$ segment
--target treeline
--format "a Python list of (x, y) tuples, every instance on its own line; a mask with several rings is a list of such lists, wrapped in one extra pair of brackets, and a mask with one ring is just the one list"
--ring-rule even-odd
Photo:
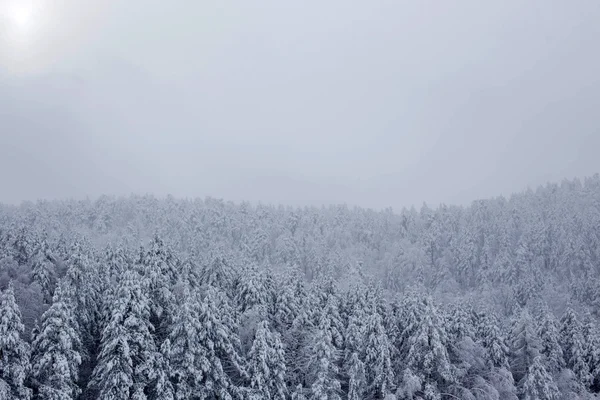
[(438, 299), (452, 300), (457, 296), (474, 296), (494, 306), (498, 313), (507, 316), (533, 299), (544, 298), (554, 312), (562, 313), (568, 302), (590, 308), (594, 312), (600, 308), (600, 178), (596, 175), (583, 181), (576, 180), (553, 184), (505, 198), (476, 201), (470, 207), (442, 206), (435, 209), (423, 205), (420, 210), (404, 209), (398, 213), (337, 206), (318, 208), (296, 208), (230, 203), (214, 199), (177, 200), (171, 197), (160, 199), (149, 196), (133, 196), (126, 198), (103, 197), (95, 201), (44, 201), (23, 204), (18, 207), (0, 206), (0, 248), (19, 247), (16, 261), (22, 266), (38, 244), (45, 241), (52, 251), (64, 258), (71, 243), (87, 239), (95, 250), (101, 252), (109, 244), (135, 250), (158, 233), (181, 259), (203, 266), (214, 252), (225, 253), (233, 265), (255, 264), (278, 271), (297, 267), (308, 281), (325, 275), (344, 282), (357, 280), (378, 282), (387, 290), (399, 293), (416, 284)]
[(254, 398), (369, 399), (395, 395), (402, 399), (565, 399), (592, 398), (599, 390), (600, 342), (597, 323), (600, 309), (600, 176), (566, 182), (509, 197), (475, 202), (469, 207), (441, 207), (379, 212), (342, 206), (300, 209), (227, 203), (216, 199), (196, 200), (157, 199), (151, 196), (120, 198), (103, 197), (95, 201), (44, 201), (0, 208), (0, 286), (3, 298), (0, 313), (0, 398), (71, 399), (196, 399)]

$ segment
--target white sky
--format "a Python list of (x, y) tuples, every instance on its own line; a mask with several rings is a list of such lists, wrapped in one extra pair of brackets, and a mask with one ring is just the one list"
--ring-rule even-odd
[(569, 1), (384, 1), (340, 0), (292, 2), (277, 0), (248, 1), (138, 0), (31, 0), (31, 15), (26, 26), (18, 28), (10, 11), (15, 0), (0, 0), (0, 201), (142, 193), (206, 196), (297, 205), (345, 202), (370, 207), (398, 207), (431, 203), (466, 203), (473, 199), (520, 191), (527, 186), (600, 172), (600, 55), (600, 1)]

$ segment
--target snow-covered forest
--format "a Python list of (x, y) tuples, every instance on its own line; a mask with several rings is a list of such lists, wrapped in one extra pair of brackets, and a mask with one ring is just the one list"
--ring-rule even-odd
[(510, 196), (477, 201), (467, 207), (447, 206), (378, 211), (342, 206), (303, 208), (229, 203), (218, 199), (183, 199), (137, 196), (80, 201), (45, 201), (0, 207), (0, 399), (66, 400), (71, 399), (333, 399), (516, 399), (600, 399), (600, 175), (553, 184)]

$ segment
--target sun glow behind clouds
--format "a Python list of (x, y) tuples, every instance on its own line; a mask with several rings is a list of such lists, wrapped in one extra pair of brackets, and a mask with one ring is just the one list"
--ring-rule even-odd
[(14, 76), (37, 74), (69, 64), (70, 59), (80, 57), (93, 51), (95, 41), (102, 33), (110, 30), (105, 26), (110, 25), (110, 13), (116, 9), (116, 5), (122, 3), (117, 0), (0, 0), (0, 74), (5, 73)]
[(10, 17), (19, 29), (27, 29), (32, 22), (33, 12), (31, 4), (23, 3), (18, 1), (9, 12)]
[(10, 40), (17, 40), (21, 41), (35, 29), (37, 13), (36, 6), (38, 4), (28, 0), (0, 0), (0, 22), (3, 30)]
[(3, 52), (23, 51), (29, 46), (40, 26), (39, 21), (39, 14), (36, 8), (37, 4), (32, 1), (24, 0), (0, 0), (0, 45)]

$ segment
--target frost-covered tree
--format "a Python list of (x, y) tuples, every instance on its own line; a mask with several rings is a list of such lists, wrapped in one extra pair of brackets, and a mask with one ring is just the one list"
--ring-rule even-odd
[(249, 353), (248, 372), (250, 376), (250, 386), (256, 393), (260, 394), (260, 398), (267, 400), (276, 399), (281, 400), (285, 400), (287, 391), (285, 383), (285, 375), (286, 371), (284, 350), (278, 333), (270, 331), (267, 321), (262, 321), (259, 325), (255, 335), (254, 341)]
[(150, 304), (150, 320), (154, 327), (154, 336), (158, 347), (160, 347), (168, 334), (168, 328), (172, 321), (174, 310), (175, 300), (173, 291), (174, 287), (177, 283), (179, 274), (179, 262), (171, 250), (158, 235), (155, 235), (145, 251), (144, 250), (139, 261), (138, 269), (143, 278), (145, 289), (148, 292)]
[(477, 335), (483, 346), (486, 350), (490, 361), (494, 367), (509, 369), (509, 348), (499, 326), (499, 323), (497, 319), (494, 315), (484, 314), (478, 320)]
[(139, 275), (131, 269), (123, 274), (117, 291), (109, 320), (102, 334), (100, 352), (97, 364), (92, 377), (91, 385), (101, 398), (118, 400), (123, 399), (167, 399), (171, 397), (168, 383), (161, 381), (161, 375), (165, 372), (160, 370), (160, 355), (157, 349), (152, 335), (153, 327), (150, 321), (150, 300), (144, 289)]
[(540, 316), (540, 321), (537, 332), (540, 339), (540, 351), (543, 358), (543, 363), (550, 374), (555, 374), (557, 373), (565, 366), (563, 352), (560, 343), (560, 336), (557, 322), (549, 312), (543, 312)]
[(50, 259), (50, 251), (48, 243), (44, 239), (38, 247), (33, 257), (32, 268), (32, 279), (40, 285), (44, 299), (47, 303), (51, 303), (56, 279), (54, 265)]
[(596, 393), (600, 393), (600, 330), (596, 324), (592, 320), (589, 315), (583, 326), (582, 332), (584, 339), (585, 346), (586, 361), (590, 368), (590, 372), (592, 376), (592, 390)]
[(347, 400), (360, 400), (364, 399), (365, 389), (366, 386), (365, 367), (364, 363), (360, 360), (359, 355), (355, 352), (353, 352), (344, 363), (348, 381), (347, 390)]
[(259, 272), (255, 265), (245, 269), (245, 270), (242, 274), (243, 277), (237, 286), (235, 302), (240, 313), (243, 313), (254, 308), (262, 307), (265, 310), (271, 306), (273, 296), (272, 289), (267, 283), (264, 275)]
[(303, 290), (295, 292), (303, 298), (302, 302), (303, 306), (299, 308), (298, 313), (294, 319), (290, 328), (284, 337), (284, 343), (286, 350), (286, 364), (288, 367), (287, 381), (289, 387), (296, 387), (300, 384), (307, 391), (306, 379), (307, 373), (307, 367), (309, 364), (309, 353), (307, 349), (310, 343), (313, 338), (312, 334), (315, 328), (314, 327), (311, 309), (308, 308)]
[(448, 316), (446, 323), (446, 329), (452, 341), (458, 342), (467, 337), (475, 338), (475, 328), (472, 323), (471, 313), (466, 308), (461, 305), (455, 305)]
[(14, 290), (12, 282), (5, 291), (1, 294), (0, 303), (0, 397), (9, 400), (24, 400), (29, 399), (30, 395), (29, 389), (25, 387), (25, 381), (30, 369), (29, 359), (30, 353), (29, 345), (24, 341), (22, 337), (24, 330), (24, 326), (21, 321), (21, 314), (14, 297)]
[(546, 370), (543, 364), (541, 357), (534, 358), (533, 362), (529, 367), (523, 384), (521, 396), (523, 400), (558, 400), (560, 395), (558, 388), (554, 382), (552, 377)]
[(71, 302), (66, 298), (64, 288), (60, 284), (55, 291), (52, 305), (42, 316), (40, 332), (32, 343), (32, 380), (34, 387), (35, 398), (41, 400), (67, 400), (76, 399), (81, 390), (77, 385), (81, 360), (80, 350), (81, 346), (78, 330), (77, 322), (73, 314)]
[(561, 321), (560, 335), (561, 345), (564, 355), (566, 366), (573, 371), (581, 384), (588, 388), (592, 384), (593, 378), (590, 372), (590, 367), (587, 363), (586, 356), (584, 338), (582, 331), (582, 326), (577, 317), (573, 309), (569, 308), (562, 317)]
[(211, 286), (215, 288), (219, 288), (226, 293), (229, 293), (232, 289), (234, 277), (234, 272), (232, 267), (224, 255), (220, 254), (213, 258), (210, 262), (205, 265), (200, 274), (200, 283), (203, 285)]
[(96, 264), (91, 245), (88, 241), (77, 240), (72, 245), (67, 263), (66, 273), (62, 280), (66, 298), (70, 301), (77, 324), (78, 334), (82, 345), (78, 350), (82, 358), (82, 364), (80, 369), (81, 387), (86, 386), (93, 369), (93, 364), (98, 352), (101, 329), (102, 302), (101, 298), (102, 286), (101, 270)]
[(189, 290), (185, 290), (183, 303), (179, 306), (168, 338), (164, 347), (169, 366), (169, 374), (174, 390), (174, 396), (176, 400), (189, 399), (194, 399), (204, 379), (204, 375), (207, 371), (207, 365), (209, 364), (207, 348), (200, 341), (204, 328), (200, 322), (200, 313), (201, 307), (200, 300), (196, 294), (191, 294)]
[(530, 367), (532, 366), (535, 359), (540, 356), (540, 341), (535, 329), (534, 323), (530, 314), (526, 308), (516, 315), (512, 325), (510, 336), (510, 362), (511, 370), (515, 380), (518, 384), (518, 388), (522, 388)]
[[(406, 354), (402, 384), (400, 390), (405, 393), (421, 393), (427, 399), (434, 399), (439, 397), (442, 390), (448, 385), (453, 383), (455, 379), (448, 352), (448, 337), (439, 315), (430, 298), (426, 298), (423, 303), (422, 314), (416, 321), (415, 326), (406, 328), (408, 336), (402, 346), (401, 354)], [(418, 390), (415, 386), (419, 386)]]
[(20, 265), (26, 265), (31, 261), (35, 253), (37, 239), (31, 227), (27, 227), (23, 224), (16, 233), (12, 241), (12, 251), (13, 259)]
[(349, 314), (346, 318), (347, 326), (344, 334), (345, 338), (343, 354), (342, 370), (344, 379), (342, 383), (342, 388), (348, 393), (348, 399), (362, 399), (365, 393), (367, 382), (366, 384), (365, 366), (364, 362), (366, 338), (366, 326), (367, 318), (365, 306), (361, 301), (365, 297), (357, 292), (350, 292), (346, 298), (345, 305), (349, 309), (344, 311), (344, 314)]
[(315, 330), (311, 344), (307, 350), (309, 351), (308, 357), (307, 374), (306, 380), (310, 386), (310, 394), (309, 399), (314, 400), (341, 400), (341, 385), (338, 378), (339, 370), (337, 365), (339, 356), (338, 351), (333, 343), (331, 332), (330, 319), (323, 317), (317, 329)]
[(383, 398), (394, 389), (394, 374), (391, 357), (392, 357), (392, 346), (384, 329), (381, 315), (376, 312), (368, 316), (365, 332), (366, 334), (366, 342), (364, 350), (364, 362), (368, 397), (379, 398)]
[[(232, 311), (223, 294), (218, 289), (208, 286), (204, 296), (199, 302), (189, 304), (187, 309), (178, 314), (177, 321), (169, 338), (169, 347), (168, 352), (171, 365), (171, 379), (174, 379), (174, 385), (181, 395), (186, 395), (188, 390), (194, 390), (193, 395), (200, 399), (210, 399), (214, 398), (227, 399), (233, 398), (239, 391), (233, 378), (244, 379), (248, 378), (243, 360), (239, 354), (239, 341), (233, 321), (228, 316)], [(192, 367), (190, 371), (186, 366)]]
[(271, 312), (270, 314), (273, 328), (283, 336), (285, 336), (287, 332), (291, 327), (295, 318), (298, 314), (301, 307), (301, 301), (302, 299), (295, 295), (294, 290), (293, 282), (286, 281), (282, 284), (275, 287), (274, 294), (274, 299)]

